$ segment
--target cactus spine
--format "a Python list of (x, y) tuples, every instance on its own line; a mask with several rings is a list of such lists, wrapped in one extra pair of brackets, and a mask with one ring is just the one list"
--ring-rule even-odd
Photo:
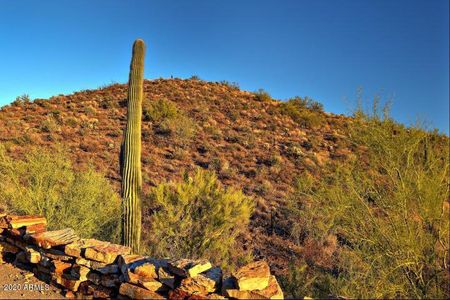
[(141, 217), (142, 219), (141, 206), (142, 178), (141, 171), (141, 129), (143, 86), (145, 47), (144, 41), (139, 39), (134, 42), (133, 46), (129, 77), (128, 90), (127, 122), (121, 149), (120, 166), (122, 180), (121, 189), (122, 204), (123, 208), (122, 225), (122, 244), (131, 247), (134, 253), (139, 253), (140, 240), (141, 234)]

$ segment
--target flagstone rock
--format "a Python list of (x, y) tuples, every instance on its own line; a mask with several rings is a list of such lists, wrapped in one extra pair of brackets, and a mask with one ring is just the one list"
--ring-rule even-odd
[(100, 245), (87, 248), (84, 255), (86, 258), (97, 261), (107, 263), (113, 263), (119, 255), (130, 254), (131, 250), (130, 247), (114, 244), (110, 244), (108, 245)]
[(133, 271), (133, 273), (139, 276), (139, 278), (142, 278), (142, 280), (158, 278), (158, 276), (156, 270), (156, 266), (153, 264), (148, 262), (144, 264), (136, 267)]
[(180, 259), (182, 260), (169, 261), (168, 266), (170, 272), (181, 277), (193, 277), (200, 273), (201, 273), (211, 268), (212, 266), (210, 262), (205, 260), (198, 260)]
[(268, 286), (264, 289), (260, 290), (244, 290), (230, 289), (225, 291), (225, 296), (232, 298), (239, 299), (284, 299), (283, 293), (275, 277), (271, 275)]
[(46, 225), (47, 223), (46, 218), (37, 216), (24, 216), (10, 215), (6, 215), (1, 218), (0, 219), (0, 228), (14, 228), (14, 229), (26, 226), (29, 226), (38, 224), (42, 224)]
[(93, 239), (80, 239), (78, 240), (73, 242), (69, 244), (65, 245), (64, 250), (65, 254), (76, 257), (80, 257), (79, 258), (83, 256), (86, 249), (86, 248), (96, 246), (101, 246), (99, 245), (105, 246), (111, 244), (108, 242), (106, 242)]
[(84, 282), (81, 280), (79, 280), (75, 278), (70, 277), (70, 275), (64, 274), (64, 275), (56, 277), (56, 282), (67, 289), (71, 291), (77, 291), (79, 287), (81, 282)]
[(27, 258), (28, 262), (35, 264), (39, 263), (41, 261), (41, 257), (42, 257), (40, 252), (30, 247), (27, 247), (26, 251), (27, 255)]
[(148, 290), (155, 292), (166, 292), (168, 289), (168, 287), (164, 285), (160, 282), (154, 279), (149, 279), (151, 280), (145, 281), (138, 280), (138, 285)]
[(6, 229), (7, 234), (11, 235), (12, 236), (21, 237), (25, 235), (26, 234), (31, 234), (45, 232), (46, 230), (46, 224), (42, 224), (36, 224), (28, 226), (17, 228)]
[(63, 274), (65, 271), (69, 270), (72, 266), (72, 264), (66, 262), (55, 260), (52, 261), (52, 266), (51, 270), (56, 274)]
[(57, 249), (53, 249), (49, 248), (51, 249), (44, 249), (40, 250), (41, 255), (45, 256), (53, 260), (57, 260), (69, 262), (70, 260), (71, 262), (75, 259), (71, 256), (65, 255), (66, 254), (62, 251), (56, 250)]
[(170, 291), (168, 295), (168, 299), (173, 300), (197, 300), (218, 299), (226, 299), (226, 298), (220, 295), (214, 293), (206, 295), (195, 294), (193, 295), (187, 292), (183, 291), (178, 288), (177, 289)]
[(133, 299), (165, 299), (164, 297), (157, 293), (137, 286), (129, 283), (122, 283), (120, 286), (119, 293), (122, 295), (127, 296)]
[(158, 280), (165, 285), (172, 289), (174, 289), (176, 284), (176, 280), (175, 276), (166, 271), (163, 267), (162, 267), (158, 269)]
[(80, 265), (73, 265), (70, 271), (71, 276), (72, 276), (77, 279), (84, 281), (88, 280), (87, 279), (87, 277), (88, 273), (92, 270), (90, 268)]
[(80, 298), (84, 298), (87, 296), (92, 296), (93, 298), (100, 299), (116, 299), (117, 297), (117, 292), (113, 289), (98, 285), (88, 281), (89, 282), (84, 282), (80, 283), (80, 286), (78, 290), (79, 293), (82, 293), (83, 296)]
[(95, 299), (116, 299), (117, 297), (117, 292), (110, 288), (105, 287), (101, 286), (95, 286), (93, 290), (93, 294), (92, 294)]
[(237, 272), (233, 273), (233, 276), (236, 280), (238, 288), (241, 291), (261, 290), (266, 288), (269, 283), (270, 273), (270, 269), (268, 265), (265, 261), (257, 261), (249, 264), (239, 269)]
[(79, 239), (74, 230), (70, 228), (59, 230), (54, 231), (50, 231), (39, 233), (24, 236), (26, 240), (30, 241), (35, 244), (45, 249), (48, 249), (55, 246), (62, 245), (66, 245), (71, 243)]
[(148, 258), (144, 256), (133, 254), (130, 254), (126, 255), (121, 255), (118, 257), (118, 261), (117, 263), (121, 272), (125, 274), (126, 273), (128, 269), (133, 269), (137, 266), (141, 265), (147, 262)]
[(92, 239), (79, 239), (72, 229), (45, 231), (46, 225), (38, 217), (0, 215), (0, 224), (6, 228), (0, 228), (0, 263), (5, 255), (11, 260), (15, 258), (15, 262), (20, 268), (32, 270), (36, 277), (61, 287), (62, 293), (72, 298), (157, 299), (164, 299), (164, 295), (170, 299), (196, 300), (207, 299), (222, 299), (226, 296), (232, 299), (283, 299), (283, 293), (275, 277), (271, 275), (267, 263), (260, 261), (249, 264), (239, 269), (229, 277), (224, 279), (220, 268), (212, 266), (207, 260), (196, 260), (182, 259), (178, 260), (154, 259), (149, 257), (131, 254), (131, 248)]
[(283, 299), (284, 297), (283, 292), (275, 276), (271, 275), (270, 278), (268, 287), (262, 291), (257, 293), (261, 293), (261, 295), (266, 296), (271, 299)]
[(119, 285), (121, 281), (120, 280), (119, 275), (115, 274), (111, 274), (107, 275), (101, 275), (101, 277), (100, 284), (103, 286), (112, 288), (117, 286)]
[(95, 269), (99, 269), (108, 266), (108, 264), (100, 262), (87, 259), (83, 258), (76, 258), (75, 263), (81, 265), (88, 267), (95, 270)]
[(219, 288), (222, 280), (222, 272), (220, 268), (216, 267), (209, 270), (203, 273), (197, 275), (193, 277), (188, 277), (182, 280), (179, 289), (183, 291), (187, 292), (191, 294), (197, 294), (206, 295), (210, 293), (216, 292)]
[(102, 267), (97, 268), (93, 267), (94, 270), (99, 272), (103, 274), (118, 274), (119, 272), (119, 268), (117, 264), (109, 264)]

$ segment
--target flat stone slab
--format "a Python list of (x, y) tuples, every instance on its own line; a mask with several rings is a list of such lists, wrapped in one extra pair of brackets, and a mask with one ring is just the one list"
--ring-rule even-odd
[(68, 261), (72, 261), (75, 259), (71, 256), (65, 255), (66, 254), (62, 251), (50, 248), (51, 249), (40, 249), (40, 252), (42, 256), (45, 256), (53, 260)]
[(52, 264), (51, 271), (56, 274), (61, 275), (72, 267), (72, 264), (66, 262), (55, 260), (51, 262), (53, 263)]
[(178, 276), (183, 277), (193, 277), (211, 268), (212, 266), (210, 262), (205, 260), (196, 260), (183, 259), (179, 260), (171, 261), (168, 264), (169, 271)]
[(122, 273), (126, 274), (128, 270), (133, 270), (138, 266), (144, 264), (148, 261), (148, 257), (139, 255), (132, 254), (129, 254), (125, 255), (120, 255), (118, 258), (118, 266)]
[(47, 223), (46, 218), (37, 216), (24, 216), (10, 215), (6, 215), (1, 218), (0, 219), (0, 228), (17, 228), (39, 224), (43, 224), (46, 225)]
[(86, 248), (84, 255), (86, 258), (97, 261), (107, 263), (113, 263), (119, 255), (124, 255), (132, 253), (130, 247), (114, 244), (110, 244), (106, 245), (98, 245)]
[[(90, 299), (91, 297), (105, 299), (115, 299), (117, 298), (117, 294), (115, 290), (115, 289), (108, 288), (98, 285), (95, 284), (91, 282), (87, 281), (88, 282), (83, 282), (80, 284), (79, 291), (80, 292), (84, 295), (88, 295), (89, 296), (84, 299)], [(80, 297), (83, 298), (85, 297)]]
[(108, 266), (108, 264), (100, 262), (87, 259), (83, 258), (76, 258), (75, 263), (81, 265), (88, 267), (95, 270), (98, 269)]
[(39, 263), (41, 260), (42, 255), (41, 254), (40, 252), (30, 247), (27, 247), (26, 251), (27, 257), (28, 262), (35, 264)]
[(168, 291), (168, 288), (160, 282), (154, 279), (153, 280), (145, 281), (138, 281), (138, 285), (148, 290), (155, 292), (164, 292)]
[(188, 293), (192, 295), (205, 295), (216, 292), (219, 288), (221, 284), (222, 278), (222, 272), (220, 268), (216, 267), (209, 270), (203, 273), (197, 275), (193, 277), (189, 277), (182, 280), (180, 286), (177, 288), (180, 290)]
[(270, 273), (270, 269), (266, 261), (257, 261), (249, 264), (239, 269), (234, 273), (232, 274), (236, 281), (238, 289), (241, 291), (264, 290), (269, 285)]
[(99, 272), (103, 274), (118, 274), (119, 272), (119, 268), (117, 264), (109, 264), (102, 267), (97, 268), (93, 268), (94, 270)]
[(85, 250), (90, 247), (97, 246), (105, 246), (111, 244), (108, 242), (106, 242), (93, 239), (79, 239), (79, 240), (72, 242), (74, 243), (67, 244), (64, 248), (64, 252), (68, 255), (76, 257), (83, 257)]
[(128, 297), (134, 299), (165, 299), (164, 297), (157, 293), (138, 286), (127, 283), (123, 283), (120, 285), (119, 292), (120, 294)]
[(53, 275), (54, 280), (59, 284), (65, 288), (71, 291), (77, 291), (80, 285), (80, 284), (84, 281), (73, 278), (69, 275), (63, 274), (65, 275), (54, 277)]
[(158, 276), (156, 270), (156, 266), (153, 264), (149, 262), (148, 262), (144, 264), (136, 267), (132, 272), (137, 275), (141, 278), (148, 279), (153, 279), (158, 278)]
[(46, 224), (42, 223), (38, 224), (36, 224), (28, 226), (26, 226), (18, 228), (13, 228), (7, 229), (7, 234), (14, 236), (22, 237), (23, 236), (26, 234), (31, 234), (45, 232), (46, 230)]
[(284, 299), (283, 293), (275, 277), (271, 275), (270, 277), (268, 286), (262, 290), (245, 291), (234, 289), (230, 289), (225, 291), (225, 296), (232, 298), (239, 299)]
[(39, 233), (24, 236), (25, 240), (29, 241), (45, 249), (48, 249), (55, 246), (66, 245), (71, 243), (79, 239), (74, 230), (70, 228), (59, 230), (54, 231), (50, 231)]
[(73, 265), (70, 271), (71, 276), (79, 280), (85, 281), (87, 280), (87, 276), (91, 269), (82, 265), (75, 265), (77, 264)]

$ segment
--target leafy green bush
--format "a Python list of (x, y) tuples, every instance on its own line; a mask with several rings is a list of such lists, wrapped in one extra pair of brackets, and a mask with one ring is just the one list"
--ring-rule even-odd
[[(405, 128), (388, 118), (366, 116), (358, 121), (349, 132), (353, 143), (367, 147), (367, 151), (361, 151), (356, 161), (326, 169), (320, 178), (303, 177), (299, 179), (295, 194), (291, 198), (286, 208), (288, 218), (291, 222), (289, 232), (299, 244), (305, 245), (306, 241), (312, 241), (324, 249), (327, 237), (334, 236), (339, 245), (328, 257), (333, 263), (329, 268), (313, 268), (322, 263), (317, 260), (307, 263), (313, 270), (313, 276), (327, 279), (324, 284), (310, 287), (311, 296), (320, 297), (327, 293), (355, 298), (449, 298), (448, 284), (449, 238), (448, 180), (449, 170), (448, 137), (443, 137), (418, 128)], [(286, 287), (302, 284), (292, 277), (284, 283)], [(297, 292), (292, 287), (291, 294)]]
[(151, 121), (157, 123), (162, 122), (163, 120), (176, 118), (179, 114), (178, 108), (176, 106), (173, 102), (165, 99), (160, 99), (156, 101), (152, 102), (146, 99), (143, 104), (143, 117), (145, 121)]
[(160, 133), (169, 135), (173, 137), (174, 141), (178, 144), (182, 146), (186, 144), (191, 140), (195, 133), (196, 129), (195, 123), (188, 117), (184, 115), (180, 114), (178, 118), (166, 119), (160, 123), (157, 127), (157, 132)]
[(238, 251), (235, 247), (236, 238), (246, 230), (254, 205), (252, 200), (239, 191), (222, 187), (214, 172), (199, 169), (189, 178), (186, 173), (183, 181), (178, 183), (161, 183), (149, 193), (150, 205), (154, 211), (149, 220), (150, 227), (147, 237), (147, 246), (151, 255), (165, 257), (207, 258), (216, 263), (227, 265), (240, 259), (245, 259), (249, 254)]
[(47, 133), (52, 133), (60, 131), (61, 129), (54, 117), (49, 117), (43, 121), (40, 127), (41, 131)]
[(303, 98), (299, 97), (294, 97), (285, 102), (280, 103), (280, 109), (282, 113), (288, 115), (298, 124), (303, 127), (310, 128), (318, 127), (324, 124), (325, 120), (324, 116), (321, 114), (323, 111), (323, 105), (307, 97)]
[(19, 214), (43, 215), (47, 218), (49, 229), (72, 227), (81, 237), (92, 237), (110, 241), (117, 241), (118, 235), (118, 227), (120, 223), (120, 199), (106, 179), (91, 167), (82, 172), (74, 170), (66, 153), (60, 150), (50, 152), (43, 149), (36, 149), (32, 151), (22, 160), (15, 160), (8, 156), (0, 144), (0, 202), (8, 211)]
[(297, 110), (307, 109), (318, 112), (323, 112), (323, 104), (320, 103), (308, 97), (304, 97), (296, 96), (295, 97), (288, 99), (288, 101), (282, 103), (282, 107), (285, 108), (291, 108)]
[(161, 99), (154, 102), (145, 101), (143, 110), (144, 120), (151, 121), (153, 122), (157, 133), (160, 134), (172, 136), (176, 143), (182, 146), (192, 139), (196, 129), (194, 121), (192, 120), (181, 111), (177, 107), (173, 102), (165, 99)]
[(272, 100), (272, 98), (270, 94), (263, 89), (258, 89), (258, 90), (254, 92), (254, 94), (256, 98), (257, 101), (263, 102), (267, 102)]

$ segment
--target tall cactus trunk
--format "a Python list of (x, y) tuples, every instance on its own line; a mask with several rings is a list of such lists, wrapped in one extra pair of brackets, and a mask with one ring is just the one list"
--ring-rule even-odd
[(128, 95), (127, 122), (124, 134), (124, 138), (121, 149), (120, 169), (122, 178), (121, 193), (123, 210), (122, 223), (122, 244), (131, 247), (134, 253), (139, 253), (141, 233), (141, 220), (142, 216), (141, 209), (142, 178), (141, 171), (141, 129), (143, 86), (145, 46), (143, 41), (139, 39), (134, 42), (129, 76)]

